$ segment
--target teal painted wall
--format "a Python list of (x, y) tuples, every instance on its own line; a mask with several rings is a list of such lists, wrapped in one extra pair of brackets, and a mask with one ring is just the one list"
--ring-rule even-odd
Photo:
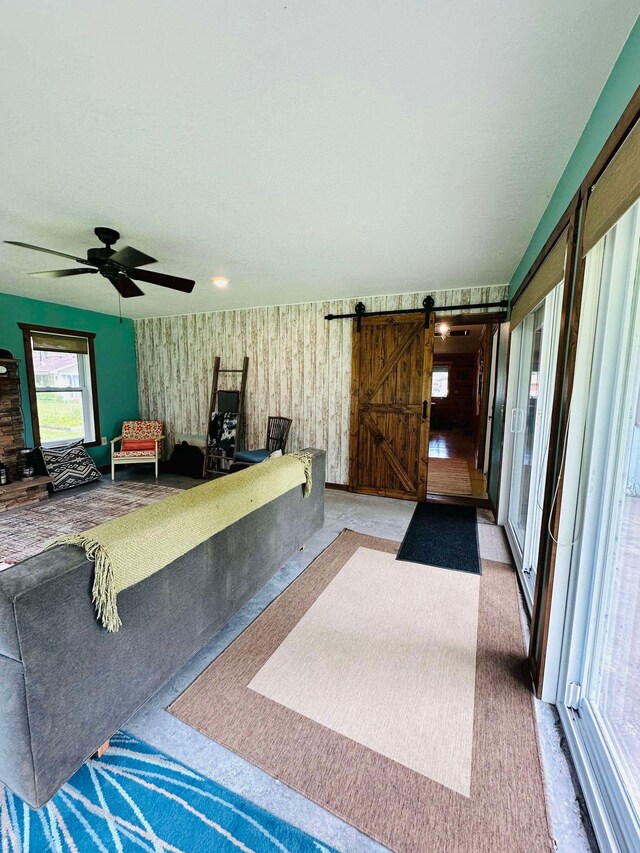
[(510, 282), (510, 297), (514, 294), (570, 202), (640, 83), (640, 17), (631, 32), (606, 83), (582, 134), (536, 229), (529, 245)]
[[(20, 322), (52, 326), (95, 333), (95, 353), (101, 435), (110, 439), (119, 434), (123, 420), (137, 418), (138, 412), (136, 360), (133, 320), (124, 319), (121, 326), (118, 317), (0, 293), (0, 348), (9, 349), (20, 361), (21, 386), (27, 445), (32, 445), (30, 411), (24, 362), (25, 356), (21, 329), (16, 325)], [(98, 465), (109, 464), (111, 448), (99, 446), (88, 450)]]

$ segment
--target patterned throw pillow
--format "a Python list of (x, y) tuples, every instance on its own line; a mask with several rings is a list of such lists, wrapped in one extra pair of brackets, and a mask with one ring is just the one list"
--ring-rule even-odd
[(59, 447), (41, 447), (40, 451), (48, 474), (52, 481), (52, 490), (56, 492), (75, 487), (98, 479), (102, 477), (95, 464), (82, 445), (82, 440), (71, 444)]

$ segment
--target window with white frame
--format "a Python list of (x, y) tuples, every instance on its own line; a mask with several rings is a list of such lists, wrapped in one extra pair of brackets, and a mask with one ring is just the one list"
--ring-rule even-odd
[(27, 364), (34, 443), (49, 446), (61, 445), (79, 440), (86, 444), (96, 444), (98, 431), (93, 344), (93, 334), (23, 326)]
[(449, 391), (449, 386), (450, 364), (434, 364), (432, 376), (432, 398), (439, 398), (439, 399), (448, 397)]

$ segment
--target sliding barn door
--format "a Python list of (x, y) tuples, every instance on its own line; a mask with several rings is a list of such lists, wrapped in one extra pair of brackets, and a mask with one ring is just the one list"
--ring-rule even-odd
[(354, 320), (353, 340), (350, 454), (350, 489), (363, 493), (416, 500), (426, 500), (433, 354), (434, 314), (426, 328), (424, 313), (362, 318), (360, 332)]

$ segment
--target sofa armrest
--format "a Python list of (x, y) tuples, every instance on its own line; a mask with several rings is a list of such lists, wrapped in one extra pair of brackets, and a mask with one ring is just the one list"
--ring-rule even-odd
[(121, 435), (114, 438), (110, 441), (112, 448), (114, 448), (115, 443), (121, 440), (122, 440), (123, 436)]

